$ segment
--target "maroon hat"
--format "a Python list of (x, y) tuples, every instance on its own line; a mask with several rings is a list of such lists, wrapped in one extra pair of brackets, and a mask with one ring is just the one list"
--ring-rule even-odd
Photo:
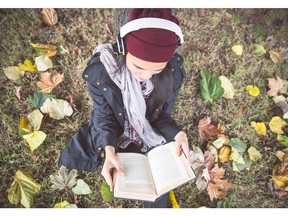
[[(156, 62), (164, 62), (168, 61), (172, 58), (175, 51), (178, 45), (178, 39), (177, 35), (173, 32), (169, 30), (157, 28), (144, 28), (134, 31), (133, 31), (126, 35), (124, 39), (125, 39), (126, 48), (132, 55), (145, 61)], [(135, 20), (136, 19), (149, 17), (154, 18), (160, 18), (168, 20), (173, 22), (179, 25), (178, 19), (171, 14), (171, 9), (160, 9), (132, 9), (129, 21)]]

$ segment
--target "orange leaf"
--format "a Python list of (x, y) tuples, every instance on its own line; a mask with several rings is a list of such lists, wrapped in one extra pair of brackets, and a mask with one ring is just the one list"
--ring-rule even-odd
[(213, 201), (213, 199), (221, 199), (225, 197), (225, 194), (221, 191), (220, 191), (218, 186), (216, 184), (209, 182), (207, 188), (208, 193), (211, 201)]
[(52, 73), (47, 72), (43, 73), (41, 73), (40, 77), (40, 81), (39, 81), (36, 83), (38, 87), (42, 89), (42, 92), (46, 93), (50, 93), (56, 86), (64, 80), (64, 75), (59, 74), (57, 71), (53, 71)]

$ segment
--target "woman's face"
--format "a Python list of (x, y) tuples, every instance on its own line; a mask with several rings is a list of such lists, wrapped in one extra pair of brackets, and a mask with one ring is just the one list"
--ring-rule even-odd
[(126, 56), (126, 64), (128, 68), (133, 75), (138, 81), (142, 82), (148, 80), (155, 74), (157, 74), (161, 72), (166, 66), (168, 62), (162, 62), (158, 63), (145, 61), (138, 58), (134, 56), (128, 52)]

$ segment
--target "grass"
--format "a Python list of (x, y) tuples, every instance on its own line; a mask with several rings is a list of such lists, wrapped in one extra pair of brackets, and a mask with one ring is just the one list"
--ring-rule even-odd
[[(60, 153), (74, 132), (89, 119), (92, 103), (81, 75), (86, 63), (97, 44), (115, 41), (114, 37), (104, 28), (106, 23), (112, 30), (114, 26), (114, 10), (102, 9), (56, 9), (60, 20), (56, 27), (45, 26), (41, 21), (39, 9), (1, 9), (0, 14), (0, 64), (1, 118), (0, 125), (2, 129), (0, 133), (1, 146), (0, 151), (1, 181), (1, 191), (0, 206), (9, 208), (22, 206), (9, 203), (6, 191), (11, 185), (15, 173), (19, 168), (32, 170), (34, 179), (42, 185), (41, 191), (36, 195), (33, 207), (50, 208), (58, 202), (66, 200), (72, 204), (74, 198), (69, 190), (52, 191), (49, 175), (57, 173), (59, 168), (57, 164)], [(268, 122), (275, 115), (280, 115), (281, 111), (267, 95), (267, 78), (277, 76), (287, 80), (288, 53), (287, 38), (288, 27), (287, 23), (288, 9), (205, 9), (205, 16), (200, 16), (197, 9), (180, 9), (178, 13), (186, 41), (179, 50), (185, 59), (184, 65), (187, 73), (187, 78), (180, 92), (173, 115), (179, 124), (187, 132), (191, 146), (193, 145), (205, 147), (205, 143), (199, 138), (197, 124), (202, 117), (211, 116), (214, 124), (222, 122), (226, 127), (226, 133), (231, 138), (239, 138), (260, 151), (263, 157), (259, 162), (253, 163), (249, 171), (233, 172), (230, 164), (221, 164), (226, 170), (226, 177), (236, 186), (226, 194), (225, 200), (231, 208), (282, 208), (288, 205), (287, 196), (281, 199), (275, 199), (267, 185), (274, 166), (278, 161), (274, 153), (283, 147), (279, 144), (267, 147), (265, 143), (275, 138), (275, 134), (269, 132), (267, 138), (259, 137), (250, 125), (251, 120)], [(35, 43), (51, 44), (65, 47), (70, 54), (52, 57), (55, 68), (65, 76), (65, 80), (52, 93), (61, 99), (72, 94), (76, 106), (72, 116), (58, 121), (45, 116), (41, 128), (48, 136), (43, 144), (31, 153), (27, 144), (18, 136), (17, 131), (20, 117), (29, 114), (33, 109), (29, 97), (33, 95), (39, 75), (26, 74), (20, 81), (14, 82), (8, 80), (2, 71), (3, 67), (13, 66), (27, 59), (33, 60), (36, 52), (29, 46), (29, 40)], [(224, 99), (210, 103), (204, 103), (201, 98), (199, 88), (199, 71), (204, 68), (218, 75), (225, 75), (233, 83), (236, 93), (232, 100)], [(96, 173), (91, 173), (80, 171), (79, 176), (92, 188), (92, 194), (78, 197), (78, 207), (87, 208), (128, 208), (143, 207), (143, 203), (124, 200), (103, 201), (100, 193), (102, 177), (100, 173), (101, 165)], [(206, 191), (200, 192), (192, 182), (175, 190), (176, 198), (181, 208), (217, 207), (218, 200), (211, 201)], [(272, 50), (280, 52), (282, 56), (282, 62), (276, 65), (270, 60), (269, 55), (259, 56), (254, 53), (256, 43), (263, 45), (267, 51)], [(258, 86), (262, 94), (255, 98), (248, 95), (245, 88), (250, 84)], [(230, 48), (235, 44), (241, 44), (244, 48), (244, 55), (235, 57)], [(14, 93), (14, 86), (21, 86), (21, 100), (17, 99)]]

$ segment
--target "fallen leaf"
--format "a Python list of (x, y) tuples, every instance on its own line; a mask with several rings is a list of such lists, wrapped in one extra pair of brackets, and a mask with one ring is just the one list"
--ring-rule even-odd
[[(228, 143), (228, 138), (224, 135), (222, 136), (220, 136), (214, 141), (211, 143), (218, 149), (220, 149), (223, 145)], [(220, 133), (219, 135), (221, 135)]]
[(278, 187), (279, 189), (283, 190), (288, 191), (288, 162), (283, 162), (285, 163), (278, 164), (273, 167), (272, 172), (272, 178), (275, 183)]
[(43, 143), (47, 136), (44, 132), (40, 131), (35, 131), (29, 134), (23, 135), (23, 137), (25, 140), (29, 145), (30, 149), (32, 152), (37, 148)]
[(284, 127), (288, 125), (285, 121), (284, 121), (278, 116), (274, 116), (269, 123), (269, 126), (272, 132), (279, 134), (284, 134), (283, 130), (281, 129)]
[(67, 101), (59, 99), (47, 98), (45, 102), (43, 104), (40, 109), (42, 113), (48, 113), (51, 118), (59, 120), (59, 119), (63, 119), (66, 116), (71, 116), (73, 112), (73, 110), (69, 103)]
[(212, 201), (215, 199), (221, 199), (225, 197), (224, 191), (227, 191), (233, 187), (233, 184), (229, 183), (227, 179), (221, 179), (224, 177), (225, 171), (223, 168), (219, 168), (217, 164), (216, 164), (214, 168), (209, 172), (210, 174), (210, 180), (208, 183), (207, 189), (209, 196), (210, 200)]
[(280, 92), (283, 87), (284, 83), (284, 80), (283, 80), (277, 76), (277, 79), (273, 78), (268, 78), (268, 85), (270, 89), (267, 93), (268, 93), (269, 96), (277, 96), (279, 92)]
[(21, 86), (14, 86), (15, 90), (15, 94), (19, 101), (20, 99), (21, 101), (21, 94), (20, 96)]
[(204, 8), (200, 8), (202, 9), (198, 9), (198, 15), (201, 17), (205, 17), (206, 16), (206, 12)]
[(29, 42), (32, 47), (36, 50), (40, 52), (40, 54), (46, 56), (51, 57), (56, 55), (57, 53), (57, 46), (52, 45), (35, 43)]
[(33, 205), (34, 199), (35, 194), (39, 192), (41, 188), (41, 185), (35, 182), (30, 171), (18, 170), (17, 171), (15, 175), (14, 180), (10, 187), (7, 191), (8, 193), (8, 199), (12, 204), (16, 204), (16, 205), (20, 202), (25, 208), (29, 208)]
[(286, 153), (285, 153), (282, 151), (278, 150), (278, 152), (277, 150), (275, 154), (278, 159), (282, 162), (283, 162), (283, 158)]
[(208, 70), (204, 69), (201, 69), (200, 73), (201, 77), (200, 84), (200, 90), (201, 96), (204, 102), (215, 100), (219, 100), (224, 94), (224, 90), (222, 86), (221, 85), (221, 81), (218, 76), (219, 75), (210, 75)]
[(53, 64), (51, 60), (48, 56), (46, 56), (42, 55), (37, 57), (36, 56), (35, 61), (37, 68), (38, 71), (46, 71), (48, 69), (53, 67)]
[(78, 177), (77, 170), (75, 169), (70, 170), (63, 166), (61, 166), (59, 170), (57, 175), (53, 174), (49, 175), (50, 181), (53, 185), (50, 187), (55, 190), (57, 190), (55, 189), (62, 190), (66, 187), (71, 189), (77, 182), (76, 179), (77, 175)]
[(36, 83), (39, 88), (40, 88), (42, 92), (46, 93), (50, 93), (56, 86), (64, 80), (64, 75), (59, 74), (58, 72), (54, 70), (53, 72), (49, 73), (50, 72), (45, 72), (40, 74), (40, 81), (39, 81)]
[(251, 146), (248, 150), (248, 152), (250, 160), (254, 161), (255, 162), (256, 162), (263, 157), (262, 156), (261, 154), (255, 147)]
[(204, 157), (205, 161), (204, 166), (208, 168), (208, 170), (211, 170), (215, 165), (215, 156), (214, 154), (207, 151), (204, 153)]
[(102, 180), (101, 189), (101, 194), (104, 201), (109, 202), (113, 199), (113, 192), (110, 191), (110, 187), (109, 186), (105, 180)]
[(22, 77), (24, 76), (25, 72), (18, 67), (16, 66), (13, 66), (9, 67), (3, 68), (4, 73), (7, 78), (13, 81), (17, 81), (18, 80)]
[(256, 54), (261, 55), (262, 55), (266, 54), (266, 50), (265, 49), (262, 45), (258, 44), (256, 44), (255, 47), (256, 47), (255, 52)]
[(46, 100), (48, 98), (55, 98), (55, 96), (50, 94), (44, 94), (40, 91), (36, 91), (33, 95), (31, 100), (32, 106), (33, 107), (40, 108)]
[(223, 162), (228, 162), (231, 154), (231, 147), (226, 145), (222, 147), (221, 148), (219, 151), (218, 157), (219, 157), (220, 162), (225, 163)]
[(250, 95), (255, 97), (259, 95), (260, 93), (260, 91), (258, 87), (251, 85), (247, 85), (246, 88), (247, 92), (248, 91)]
[(42, 113), (38, 110), (40, 109), (37, 109), (31, 112), (31, 113), (27, 115), (27, 117), (29, 121), (29, 123), (32, 127), (32, 131), (36, 131), (40, 129), (43, 117)]
[(280, 107), (284, 113), (287, 113), (288, 111), (288, 103), (286, 101), (285, 97), (282, 95), (277, 96), (273, 97), (273, 99), (276, 104), (276, 105)]
[(233, 171), (237, 171), (239, 172), (245, 170), (243, 169), (249, 170), (251, 165), (252, 165), (253, 162), (247, 157), (245, 156), (243, 156), (244, 162), (244, 164), (241, 164), (234, 161), (232, 163), (232, 169)]
[(232, 49), (233, 53), (239, 56), (241, 56), (243, 52), (243, 48), (242, 45), (235, 45), (231, 47), (233, 48)]
[(194, 171), (196, 176), (198, 176), (200, 174), (204, 167), (204, 162), (205, 160), (204, 155), (200, 148), (193, 145), (192, 148), (192, 150), (190, 150), (191, 165)]
[(269, 52), (271, 60), (276, 64), (280, 62), (281, 60), (281, 58), (280, 53), (273, 51), (271, 51)]
[(37, 68), (35, 64), (33, 64), (30, 60), (26, 59), (25, 58), (24, 63), (20, 63), (18, 64), (19, 68), (23, 71), (36, 72), (37, 72)]
[(72, 192), (77, 195), (86, 195), (92, 193), (92, 192), (87, 184), (88, 183), (85, 183), (82, 179), (78, 179), (77, 181), (77, 185), (76, 186), (72, 188)]
[(285, 94), (288, 95), (288, 81), (284, 81), (283, 87), (282, 88), (280, 92), (281, 94)]
[(288, 147), (288, 136), (283, 135), (279, 135), (278, 133), (277, 138), (277, 140), (282, 144), (287, 147)]
[(261, 122), (254, 122), (254, 121), (250, 123), (252, 127), (256, 130), (257, 134), (267, 136), (265, 123)]
[(54, 208), (63, 208), (68, 205), (71, 204), (65, 200), (65, 201), (58, 203), (57, 202), (54, 206)]
[(272, 178), (268, 180), (270, 181), (269, 182), (268, 184), (271, 190), (272, 194), (276, 196), (277, 198), (281, 198), (287, 195), (288, 193), (287, 191), (279, 189), (277, 185), (275, 183)]
[(224, 95), (222, 96), (228, 99), (233, 99), (234, 93), (235, 95), (235, 90), (230, 80), (226, 77), (222, 75), (218, 78), (221, 80), (221, 86), (222, 86), (224, 90)]
[(205, 140), (215, 140), (220, 132), (218, 128), (210, 123), (211, 123), (211, 118), (210, 117), (204, 118), (200, 120), (199, 119), (198, 128), (200, 138), (204, 139)]
[(46, 24), (46, 25), (51, 26), (55, 25), (58, 21), (58, 17), (56, 11), (52, 8), (48, 9), (50, 8), (44, 8), (46, 9), (42, 9), (41, 14), (42, 21)]

